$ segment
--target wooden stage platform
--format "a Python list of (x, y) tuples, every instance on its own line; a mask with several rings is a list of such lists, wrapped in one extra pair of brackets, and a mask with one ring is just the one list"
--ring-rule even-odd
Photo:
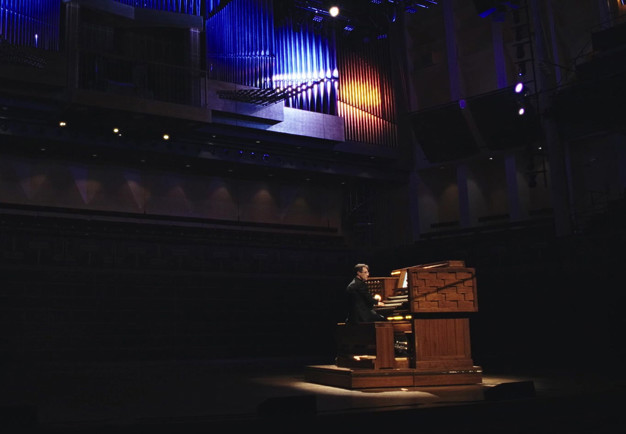
[(350, 389), (361, 389), (395, 387), (466, 385), (482, 383), (482, 368), (476, 365), (470, 369), (442, 371), (424, 371), (410, 368), (388, 369), (355, 369), (330, 365), (310, 365), (305, 368), (305, 381), (324, 385)]
[(337, 354), (335, 365), (307, 366), (305, 376), (306, 380), (315, 383), (349, 389), (396, 387), (466, 385), (482, 383), (482, 368), (474, 364), (471, 354), (470, 331), (470, 314), (478, 311), (477, 302), (475, 269), (465, 266), (464, 261), (451, 260), (393, 270), (390, 277), (372, 277), (365, 282), (372, 297), (378, 296), (385, 302), (377, 307), (387, 309), (386, 320), (364, 323), (338, 323), (336, 330)]

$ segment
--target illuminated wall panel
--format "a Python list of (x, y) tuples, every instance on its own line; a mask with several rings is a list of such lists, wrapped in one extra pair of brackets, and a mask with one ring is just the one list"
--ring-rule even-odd
[(13, 45), (31, 46), (48, 50), (59, 50), (59, 27), (61, 0), (0, 0), (0, 37)]

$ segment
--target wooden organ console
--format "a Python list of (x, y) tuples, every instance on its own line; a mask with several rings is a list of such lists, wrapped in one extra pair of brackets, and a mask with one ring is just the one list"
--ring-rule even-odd
[(386, 321), (358, 324), (339, 323), (336, 330), (337, 352), (336, 365), (307, 366), (305, 377), (306, 381), (351, 389), (382, 387), (475, 384), (482, 382), (482, 368), (474, 365), (471, 355), (469, 314), (477, 311), (476, 277), (474, 269), (466, 267), (464, 261), (451, 260), (414, 266), (393, 270), (389, 277), (370, 277), (366, 283), (372, 295), (379, 294), (385, 304), (374, 308), (385, 317)]

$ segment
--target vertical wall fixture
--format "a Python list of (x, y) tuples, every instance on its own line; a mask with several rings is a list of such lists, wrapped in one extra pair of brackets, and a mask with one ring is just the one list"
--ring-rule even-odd
[(59, 47), (60, 4), (61, 0), (0, 0), (0, 38), (7, 42), (15, 45), (30, 46), (48, 50), (57, 51)]

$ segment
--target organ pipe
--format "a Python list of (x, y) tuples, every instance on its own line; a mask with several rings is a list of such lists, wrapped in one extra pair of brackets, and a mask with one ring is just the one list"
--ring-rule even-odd
[(338, 49), (338, 60), (341, 76), (339, 92), (339, 113), (345, 120), (346, 140), (371, 143), (392, 147), (397, 146), (397, 131), (395, 121), (395, 109), (393, 103), (393, 98), (388, 98), (391, 94), (391, 88), (388, 53), (385, 49), (384, 41), (366, 43), (360, 50), (354, 47), (350, 49)]
[(60, 0), (0, 0), (0, 37), (5, 41), (15, 45), (28, 46), (55, 51), (59, 51), (60, 23)]
[(201, 0), (113, 0), (119, 3), (138, 8), (154, 9), (164, 11), (182, 13), (192, 15), (200, 16), (204, 13), (201, 9)]
[(272, 54), (274, 50), (273, 31), (268, 27), (270, 23), (267, 16), (271, 14), (271, 0), (236, 0), (229, 3), (215, 14), (210, 16), (207, 21), (207, 54), (208, 64), (213, 67), (211, 77), (216, 79), (254, 87), (267, 87), (271, 82), (271, 66), (274, 60)]

